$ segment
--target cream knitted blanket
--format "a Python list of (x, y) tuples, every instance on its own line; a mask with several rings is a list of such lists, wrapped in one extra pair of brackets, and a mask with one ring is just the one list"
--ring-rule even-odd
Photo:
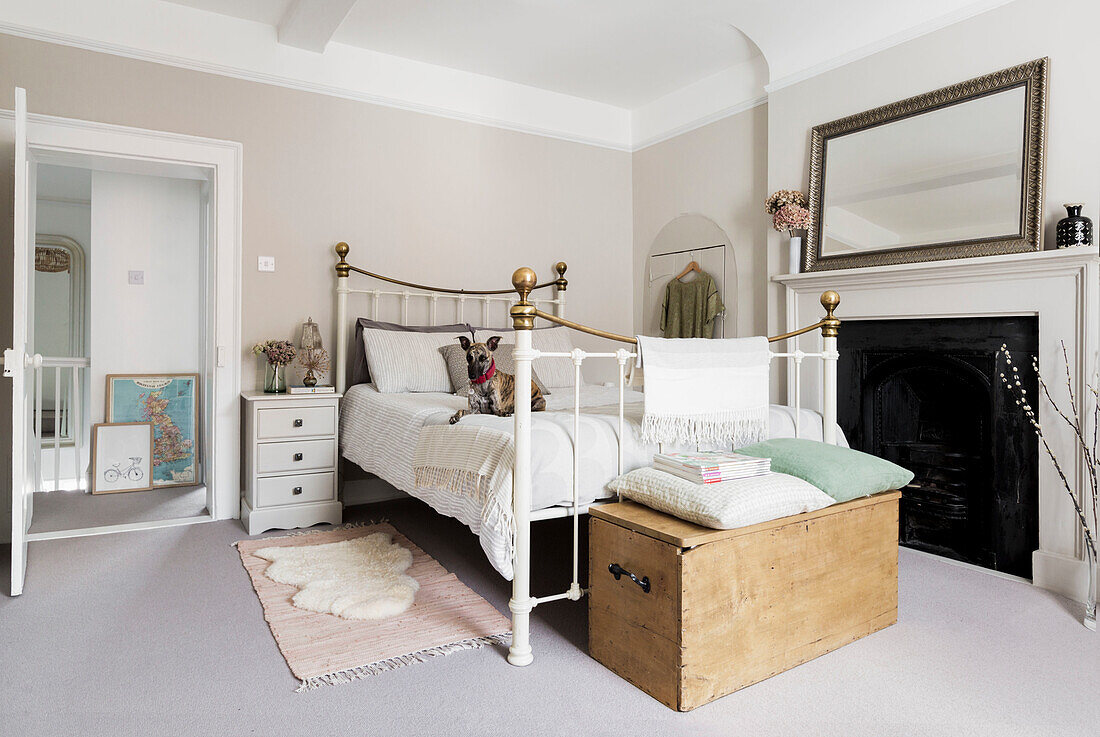
[(639, 364), (644, 370), (644, 410), (642, 438), (645, 442), (697, 445), (710, 444), (741, 446), (766, 440), (768, 436), (769, 400), (769, 354), (767, 338), (761, 337), (734, 339), (672, 339), (638, 336)]

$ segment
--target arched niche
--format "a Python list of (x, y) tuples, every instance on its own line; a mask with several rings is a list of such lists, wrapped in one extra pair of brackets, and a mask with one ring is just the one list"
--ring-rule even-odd
[(734, 251), (728, 234), (712, 219), (697, 213), (688, 213), (676, 217), (662, 227), (649, 248), (642, 276), (642, 298), (643, 304), (642, 335), (660, 335), (660, 315), (666, 284), (674, 278), (694, 259), (714, 278), (727, 310), (715, 320), (715, 337), (733, 337), (737, 330), (737, 296), (729, 291), (737, 287), (737, 267)]

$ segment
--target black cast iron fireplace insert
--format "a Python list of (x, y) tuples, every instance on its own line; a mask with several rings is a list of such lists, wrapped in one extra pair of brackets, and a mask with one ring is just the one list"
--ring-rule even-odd
[(1016, 317), (844, 321), (839, 337), (838, 420), (852, 447), (890, 460), (913, 471), (917, 478), (902, 492), (898, 541), (903, 545), (1030, 579), (1032, 553), (1038, 546), (1038, 443), (1028, 422), (998, 376), (1005, 368), (1004, 357), (997, 354), (1002, 343), (1007, 343), (1020, 370), (1027, 394), (1038, 398), (1038, 387), (1030, 365), (1038, 350), (1038, 318)]

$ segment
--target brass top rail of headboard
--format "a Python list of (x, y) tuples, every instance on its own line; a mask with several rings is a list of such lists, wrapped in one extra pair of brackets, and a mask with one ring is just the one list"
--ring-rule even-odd
[[(350, 249), (347, 243), (341, 242), (336, 245), (335, 250), (340, 259), (335, 268), (338, 277), (347, 277), (352, 271), (366, 276), (397, 285), (433, 292), (462, 295), (498, 295), (516, 293), (516, 289), (482, 290), (460, 289), (430, 286), (397, 279), (374, 273), (351, 265), (345, 261)], [(539, 289), (555, 285), (559, 291), (565, 291), (568, 283), (564, 276), (567, 266), (565, 262), (558, 262), (554, 267), (559, 276), (555, 280), (536, 285), (532, 289)]]
[[(822, 294), (820, 300), (826, 311), (826, 317), (814, 324), (793, 331), (768, 338), (769, 343), (778, 342), (820, 329), (825, 337), (835, 337), (841, 321), (832, 314), (839, 304), (840, 300), (839, 294), (830, 290)], [(546, 320), (585, 333), (612, 340), (637, 345), (637, 339), (587, 326), (535, 309), (533, 315)]]

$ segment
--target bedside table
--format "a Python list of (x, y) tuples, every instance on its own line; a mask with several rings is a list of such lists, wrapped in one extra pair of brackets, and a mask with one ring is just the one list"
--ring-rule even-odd
[(337, 496), (338, 434), (338, 405), (341, 394), (310, 394), (302, 395), (272, 394), (255, 391), (241, 393), (244, 458), (242, 464), (243, 499), (240, 520), (251, 536), (272, 528), (285, 529), (305, 527), (320, 523), (340, 524), (342, 517), (342, 505)]

